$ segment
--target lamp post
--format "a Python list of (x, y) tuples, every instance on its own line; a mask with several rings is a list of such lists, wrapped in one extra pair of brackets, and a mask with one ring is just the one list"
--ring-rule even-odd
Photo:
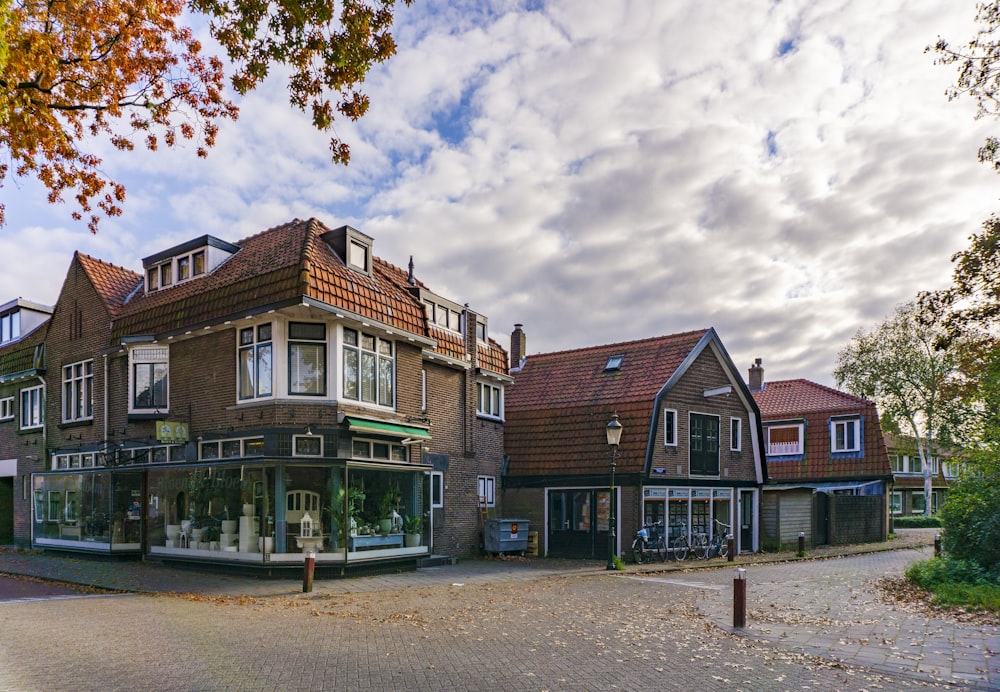
[(615, 570), (616, 542), (615, 482), (614, 477), (616, 465), (618, 447), (622, 432), (622, 425), (619, 423), (617, 413), (614, 413), (612, 419), (606, 427), (607, 442), (611, 449), (610, 462), (610, 495), (609, 500), (610, 504), (609, 513), (609, 555), (606, 570)]

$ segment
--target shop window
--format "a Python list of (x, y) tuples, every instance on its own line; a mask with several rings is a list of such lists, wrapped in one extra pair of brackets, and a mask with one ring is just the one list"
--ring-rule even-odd
[(297, 435), (293, 437), (293, 456), (320, 457), (323, 455), (322, 445), (323, 437), (318, 435)]

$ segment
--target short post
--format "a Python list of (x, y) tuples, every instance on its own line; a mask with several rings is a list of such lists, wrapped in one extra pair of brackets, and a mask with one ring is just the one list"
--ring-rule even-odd
[(799, 532), (798, 537), (798, 556), (801, 557), (805, 556), (805, 536), (804, 532)]
[(941, 534), (935, 534), (934, 541), (934, 554), (937, 559), (941, 556)]
[(302, 593), (311, 593), (313, 589), (313, 583), (315, 564), (316, 552), (314, 548), (310, 548), (305, 552), (304, 569), (303, 584)]
[(727, 558), (729, 562), (733, 562), (735, 555), (735, 542), (734, 535), (730, 533), (727, 536)]
[(733, 588), (733, 628), (744, 628), (746, 621), (746, 570), (743, 568), (738, 568), (735, 573)]

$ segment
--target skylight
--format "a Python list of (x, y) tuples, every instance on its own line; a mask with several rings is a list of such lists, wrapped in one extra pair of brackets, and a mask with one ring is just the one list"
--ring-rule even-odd
[(619, 354), (610, 356), (605, 366), (604, 371), (610, 371), (618, 370), (621, 368), (624, 358), (624, 354)]

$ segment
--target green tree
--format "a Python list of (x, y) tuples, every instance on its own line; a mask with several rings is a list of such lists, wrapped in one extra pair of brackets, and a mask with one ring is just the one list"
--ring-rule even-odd
[(958, 377), (957, 363), (951, 350), (941, 350), (936, 346), (944, 330), (941, 322), (923, 320), (915, 301), (897, 306), (894, 313), (870, 331), (859, 330), (851, 342), (840, 351), (834, 376), (838, 384), (854, 394), (874, 400), (882, 414), (894, 420), (902, 431), (913, 436), (923, 468), (926, 515), (930, 515), (932, 484), (930, 452), (942, 436), (946, 436), (957, 420), (956, 400), (948, 394)]
[[(338, 114), (353, 120), (365, 115), (370, 100), (359, 89), (371, 68), (392, 56), (397, 48), (391, 33), (395, 0), (237, 0), (16, 0), (0, 8), (0, 147), (7, 150), (10, 164), (0, 165), (0, 185), (10, 177), (35, 177), (47, 188), (50, 203), (62, 202), (67, 193), (76, 201), (75, 220), (87, 215), (89, 228), (96, 233), (100, 212), (107, 216), (121, 215), (126, 189), (101, 172), (101, 159), (92, 152), (93, 137), (106, 136), (118, 150), (172, 146), (182, 140), (198, 139), (197, 155), (204, 156), (214, 144), (221, 119), (235, 119), (239, 112), (225, 92), (227, 82), (236, 94), (244, 95), (258, 87), (275, 64), (290, 67), (289, 103), (310, 114), (315, 128), (329, 132)], [(207, 18), (211, 32), (233, 67), (229, 76), (220, 55), (206, 55), (187, 20), (186, 10)], [(333, 162), (348, 163), (350, 147), (334, 135), (329, 142)], [(0, 203), (0, 225), (4, 224), (4, 206)]]

